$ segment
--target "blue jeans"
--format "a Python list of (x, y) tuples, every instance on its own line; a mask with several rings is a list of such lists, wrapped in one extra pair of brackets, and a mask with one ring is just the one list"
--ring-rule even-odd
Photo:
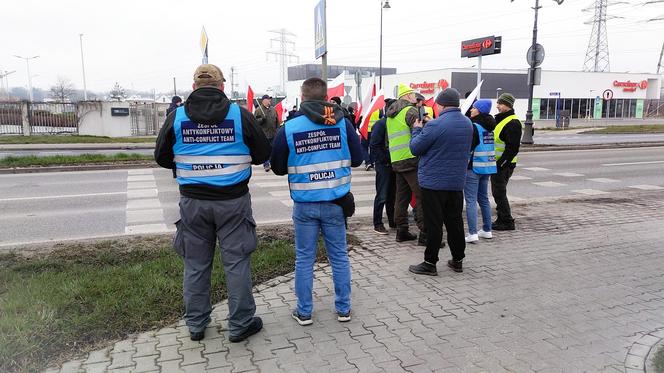
[(335, 292), (335, 307), (338, 313), (346, 313), (350, 311), (351, 277), (351, 270), (347, 250), (345, 221), (341, 207), (330, 202), (318, 202), (308, 203), (294, 202), (293, 217), (295, 232), (295, 245), (296, 251), (295, 274), (295, 290), (297, 298), (297, 310), (300, 315), (307, 316), (312, 315), (313, 305), (312, 297), (313, 281), (313, 267), (315, 263), (319, 233), (322, 232), (328, 259), (332, 269)]
[(491, 175), (478, 175), (472, 170), (467, 170), (466, 181), (464, 189), (464, 194), (466, 205), (467, 222), (469, 234), (477, 234), (477, 204), (479, 204), (482, 216), (483, 226), (482, 230), (486, 232), (491, 232), (491, 209), (488, 197), (488, 183)]

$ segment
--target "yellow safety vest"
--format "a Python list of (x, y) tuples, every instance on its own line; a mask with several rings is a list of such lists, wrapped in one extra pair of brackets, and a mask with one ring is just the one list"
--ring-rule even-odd
[(371, 132), (372, 130), (372, 128), (376, 121), (378, 121), (380, 118), (380, 114), (378, 109), (371, 114), (370, 119), (368, 124), (368, 128), (367, 132)]
[[(505, 126), (508, 123), (512, 120), (516, 120), (523, 126), (516, 115), (510, 115), (502, 120), (494, 129), (494, 134), (495, 154), (496, 160), (500, 160), (505, 150), (505, 145), (504, 141), (500, 139), (500, 134), (502, 130)], [(517, 162), (517, 155), (510, 162), (516, 164)]]
[(392, 162), (396, 162), (408, 159), (415, 158), (415, 157), (410, 150), (409, 145), (411, 138), (411, 130), (406, 121), (406, 113), (414, 107), (409, 105), (401, 110), (394, 118), (388, 116), (386, 125), (387, 129), (390, 158)]

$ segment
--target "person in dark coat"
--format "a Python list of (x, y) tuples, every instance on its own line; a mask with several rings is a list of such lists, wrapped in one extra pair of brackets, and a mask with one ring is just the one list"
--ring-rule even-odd
[[(387, 216), (388, 222), (390, 228), (396, 228), (396, 224), (394, 218), (394, 214), (396, 191), (396, 179), (391, 164), (389, 152), (385, 141), (386, 127), (386, 117), (384, 114), (382, 118), (375, 122), (372, 129), (370, 140), (370, 153), (374, 156), (376, 175), (375, 181), (376, 195), (374, 199), (373, 222), (375, 232), (382, 235), (389, 234), (382, 221), (384, 207)], [(385, 112), (395, 100), (391, 99), (385, 99)]]
[(172, 97), (172, 100), (169, 106), (166, 111), (166, 116), (170, 115), (169, 114), (180, 106), (182, 105), (182, 99), (181, 97), (176, 95)]
[(447, 240), (452, 256), (446, 265), (456, 272), (462, 272), (462, 261), (465, 256), (465, 246), (464, 227), (462, 215), (463, 207), (463, 191), (473, 133), (471, 121), (460, 112), (459, 105), (459, 92), (452, 87), (441, 92), (436, 99), (440, 115), (436, 119), (429, 121), (423, 126), (419, 121), (414, 124), (410, 146), (412, 154), (419, 157), (418, 178), (422, 196), (422, 204), (417, 206), (423, 210), (425, 228), (427, 232), (427, 238), (424, 262), (408, 267), (411, 273), (437, 276), (436, 264), (439, 259), (438, 255), (441, 245), (443, 224), (447, 231)]

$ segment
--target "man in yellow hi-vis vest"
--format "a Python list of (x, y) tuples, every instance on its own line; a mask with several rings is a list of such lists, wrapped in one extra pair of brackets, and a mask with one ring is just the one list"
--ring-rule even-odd
[(415, 219), (420, 232), (418, 245), (426, 246), (426, 237), (423, 219), (423, 213), (421, 202), (421, 194), (417, 176), (418, 164), (418, 158), (413, 155), (409, 148), (412, 127), (416, 122), (420, 122), (418, 110), (414, 105), (416, 101), (415, 91), (403, 84), (399, 84), (397, 95), (398, 100), (387, 109), (387, 138), (388, 148), (393, 170), (396, 176), (396, 196), (394, 217), (397, 227), (396, 242), (413, 240), (418, 237), (409, 232), (408, 215), (408, 206), (414, 193), (416, 201), (415, 212)]
[(492, 229), (497, 231), (506, 230), (514, 230), (515, 226), (510, 207), (507, 195), (507, 184), (516, 166), (522, 133), (522, 125), (515, 113), (513, 107), (515, 101), (515, 97), (508, 93), (502, 93), (497, 100), (497, 108), (499, 112), (495, 117), (497, 125), (494, 130), (495, 152), (498, 173), (491, 175), (491, 184), (492, 194), (496, 205), (497, 219), (492, 225)]

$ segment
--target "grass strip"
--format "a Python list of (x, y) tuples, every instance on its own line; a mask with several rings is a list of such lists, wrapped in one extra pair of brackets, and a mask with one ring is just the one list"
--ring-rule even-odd
[[(183, 260), (171, 249), (171, 235), (84, 243), (64, 244), (49, 254), (41, 253), (27, 257), (11, 254), (0, 255), (0, 372), (40, 371), (50, 364), (56, 364), (88, 351), (110, 341), (124, 338), (129, 334), (166, 326), (178, 320), (184, 312), (182, 297)], [(294, 270), (294, 251), (291, 234), (260, 235), (259, 245), (252, 257), (252, 270), (254, 285)], [(225, 279), (217, 251), (212, 278), (212, 303), (220, 302), (226, 295)], [(318, 261), (324, 261), (324, 252), (320, 249)]]
[(156, 137), (152, 136), (146, 137), (122, 137), (116, 138), (100, 136), (80, 135), (34, 135), (28, 136), (14, 135), (0, 136), (0, 144), (70, 144), (93, 143), (153, 143), (156, 141)]
[(4, 168), (21, 167), (47, 166), (70, 165), (75, 165), (104, 163), (154, 160), (153, 156), (134, 153), (118, 153), (113, 155), (99, 154), (65, 155), (43, 156), (37, 156), (33, 155), (23, 156), (10, 156), (0, 159), (0, 167)]
[(599, 129), (595, 129), (582, 132), (584, 134), (637, 134), (660, 133), (664, 133), (664, 125), (630, 125), (620, 126), (616, 125), (618, 126), (613, 126)]

